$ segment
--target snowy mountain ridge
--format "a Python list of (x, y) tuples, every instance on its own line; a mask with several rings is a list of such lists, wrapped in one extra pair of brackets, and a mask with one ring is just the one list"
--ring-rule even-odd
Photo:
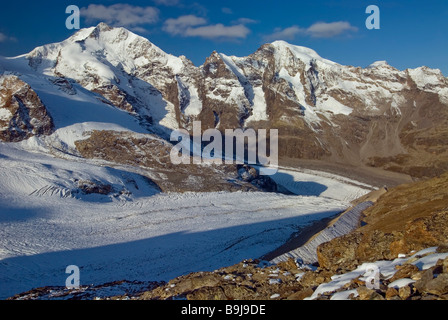
[[(114, 116), (113, 124), (135, 132), (155, 134), (167, 139), (171, 131), (180, 128), (191, 129), (193, 121), (201, 121), (202, 129), (263, 128), (280, 129), (279, 157), (301, 158), (336, 161), (356, 165), (375, 164), (386, 159), (412, 155), (412, 145), (402, 139), (405, 135), (426, 133), (434, 127), (447, 127), (443, 120), (448, 106), (448, 81), (439, 70), (423, 67), (401, 71), (390, 66), (384, 61), (378, 61), (365, 68), (345, 66), (321, 57), (314, 50), (278, 41), (261, 46), (256, 52), (246, 57), (239, 57), (213, 52), (202, 65), (197, 67), (184, 56), (176, 57), (163, 51), (148, 40), (123, 28), (113, 28), (101, 23), (95, 27), (83, 29), (64, 41), (39, 47), (27, 54), (13, 58), (0, 58), (0, 70), (5, 74), (16, 74), (21, 81), (28, 83), (45, 105), (55, 122), (56, 131), (67, 126), (67, 121), (57, 121), (61, 118), (68, 119), (67, 110), (59, 105), (74, 105), (69, 116), (77, 119), (68, 124), (91, 122), (109, 123), (107, 114), (119, 114), (136, 124), (123, 126), (120, 119)], [(95, 104), (92, 120), (87, 115), (90, 108), (80, 109), (79, 101)], [(3, 103), (1, 114), (5, 122), (9, 119)]]

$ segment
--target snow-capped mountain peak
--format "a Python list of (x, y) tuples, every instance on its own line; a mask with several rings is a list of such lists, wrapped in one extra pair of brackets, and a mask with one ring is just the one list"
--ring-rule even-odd
[(86, 89), (104, 97), (104, 101), (133, 114), (146, 125), (155, 124), (154, 131), (177, 128), (175, 109), (176, 100), (171, 93), (173, 84), (177, 84), (176, 77), (187, 69), (195, 66), (184, 57), (176, 57), (163, 51), (148, 40), (123, 28), (113, 28), (104, 23), (100, 23), (96, 26), (80, 30), (69, 38), (61, 42), (42, 46), (35, 49), (25, 56), (30, 67), (37, 73), (45, 76), (65, 78), (76, 82)]
[[(100, 78), (107, 80), (113, 79), (111, 67), (119, 68), (131, 74), (139, 67), (144, 67), (153, 60), (157, 60), (171, 68), (174, 73), (179, 73), (183, 63), (181, 59), (168, 54), (164, 52), (148, 40), (129, 31), (123, 28), (113, 28), (104, 23), (101, 23), (94, 27), (82, 29), (69, 38), (59, 43), (51, 44), (42, 46), (35, 49), (26, 56), (29, 60), (30, 65), (36, 69), (49, 72), (48, 67), (55, 73), (60, 73), (66, 77), (70, 77), (78, 81), (83, 73), (93, 73), (89, 71), (96, 71), (96, 75)], [(43, 61), (47, 61), (46, 65), (42, 66)], [(98, 63), (103, 65), (99, 67)]]
[(308, 65), (312, 62), (316, 62), (318, 61), (325, 64), (330, 65), (337, 65), (337, 63), (327, 59), (322, 58), (317, 52), (312, 49), (306, 47), (293, 45), (287, 42), (283, 41), (275, 41), (270, 44), (275, 48), (276, 52), (276, 58), (278, 61), (282, 61), (288, 53), (292, 53), (294, 57), (299, 59)]
[(388, 61), (383, 60), (379, 60), (381, 61), (376, 61), (368, 66), (368, 68), (374, 68), (385, 67), (389, 67), (390, 65), (386, 62)]

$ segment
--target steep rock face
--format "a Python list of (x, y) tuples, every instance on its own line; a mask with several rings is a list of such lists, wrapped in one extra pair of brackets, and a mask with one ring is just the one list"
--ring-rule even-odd
[(448, 157), (441, 142), (446, 138), (448, 82), (439, 70), (433, 70), (425, 67), (400, 71), (383, 62), (377, 62), (364, 69), (341, 65), (322, 58), (312, 50), (279, 41), (262, 46), (255, 54), (245, 58), (228, 57), (228, 63), (239, 77), (244, 79), (246, 91), (254, 93), (260, 81), (263, 94), (253, 94), (252, 115), (246, 119), (245, 126), (260, 126), (280, 129), (280, 156), (328, 160), (376, 166), (417, 176), (433, 176), (446, 170)]
[(24, 140), (35, 135), (48, 135), (52, 133), (54, 128), (52, 118), (48, 113), (46, 108), (38, 96), (31, 88), (28, 84), (22, 81), (18, 77), (11, 75), (0, 76), (0, 140), (8, 142), (16, 142)]
[(244, 87), (242, 86), (238, 77), (229, 67), (222, 56), (214, 51), (211, 56), (207, 58), (201, 69), (202, 80), (199, 89), (199, 96), (202, 102), (203, 107), (199, 116), (199, 120), (203, 122), (205, 129), (210, 128), (216, 128), (220, 129), (231, 128), (239, 128), (244, 126), (244, 119), (248, 117), (250, 105), (245, 93)]

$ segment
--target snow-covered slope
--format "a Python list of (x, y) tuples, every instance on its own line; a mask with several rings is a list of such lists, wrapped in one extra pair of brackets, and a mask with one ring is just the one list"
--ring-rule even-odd
[[(103, 198), (108, 201), (126, 201), (141, 196), (150, 196), (160, 192), (157, 187), (147, 178), (135, 173), (104, 166), (101, 162), (87, 161), (71, 161), (67, 159), (59, 159), (46, 154), (45, 149), (37, 145), (32, 145), (32, 139), (24, 143), (10, 144), (0, 143), (1, 153), (0, 159), (2, 168), (0, 172), (1, 182), (0, 187), (2, 196), (9, 198), (19, 198), (23, 197), (32, 204), (34, 196), (51, 196), (55, 195), (62, 198), (69, 197), (80, 199), (84, 201), (93, 201), (97, 198)], [(104, 186), (109, 192), (100, 193), (88, 188), (89, 185)], [(24, 151), (34, 148), (34, 152)]]
[[(170, 85), (176, 81), (176, 77), (186, 68), (188, 63), (186, 59), (173, 56), (164, 52), (146, 39), (122, 28), (112, 28), (101, 22), (98, 26), (81, 30), (65, 41), (36, 48), (26, 56), (30, 66), (40, 74), (51, 76), (56, 76), (74, 80), (86, 89), (100, 94), (117, 107), (137, 115), (150, 123), (171, 129), (178, 128), (173, 102), (169, 96)], [(194, 97), (194, 87), (190, 93)]]
[[(65, 267), (75, 264), (81, 268), (81, 284), (100, 284), (121, 279), (150, 281), (165, 280), (193, 271), (214, 269), (233, 264), (250, 257), (257, 258), (283, 244), (297, 229), (314, 221), (333, 216), (347, 208), (349, 199), (339, 200), (347, 196), (343, 191), (346, 186), (344, 182), (322, 177), (321, 183), (328, 183), (328, 188), (332, 190), (333, 197), (313, 196), (290, 196), (274, 193), (252, 192), (226, 192), (173, 194), (162, 194), (147, 178), (123, 168), (112, 168), (95, 161), (58, 159), (36, 151), (32, 153), (25, 150), (31, 147), (22, 143), (10, 144), (0, 143), (0, 297), (4, 298), (35, 287), (49, 285), (65, 286)], [(368, 189), (358, 188), (354, 194), (365, 193)], [(305, 180), (306, 174), (299, 179)]]

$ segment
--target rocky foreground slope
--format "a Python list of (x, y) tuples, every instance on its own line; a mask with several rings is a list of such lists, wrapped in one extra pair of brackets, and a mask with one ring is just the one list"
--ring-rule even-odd
[[(329, 299), (337, 292), (352, 290), (343, 297), (357, 299), (448, 299), (448, 253), (448, 235), (448, 172), (440, 177), (397, 187), (382, 195), (375, 205), (364, 211), (363, 226), (346, 235), (322, 244), (318, 248), (318, 263), (315, 267), (302, 265), (299, 258), (264, 267), (260, 261), (249, 260), (228, 268), (224, 268), (211, 273), (197, 273), (175, 279), (163, 286), (143, 294), (138, 298), (145, 299), (164, 299), (182, 296), (188, 299), (304, 299), (312, 296), (316, 299)], [(321, 284), (330, 282), (338, 275), (348, 274), (366, 263), (374, 263), (381, 260), (390, 261), (395, 270), (380, 275), (381, 286), (376, 290), (367, 288), (363, 271), (356, 275), (339, 288), (313, 295)], [(433, 264), (425, 266), (417, 261), (432, 253)], [(430, 247), (435, 248), (427, 253), (423, 250)], [(401, 279), (401, 283), (394, 282)], [(391, 283), (399, 284), (390, 286)]]
[(448, 235), (448, 172), (441, 176), (416, 183), (399, 186), (384, 194), (374, 206), (365, 210), (362, 222), (363, 226), (351, 233), (322, 245), (318, 249), (318, 255), (319, 263), (322, 267), (330, 269), (341, 268), (352, 268), (359, 263), (394, 258), (401, 253), (405, 253), (447, 243)]

